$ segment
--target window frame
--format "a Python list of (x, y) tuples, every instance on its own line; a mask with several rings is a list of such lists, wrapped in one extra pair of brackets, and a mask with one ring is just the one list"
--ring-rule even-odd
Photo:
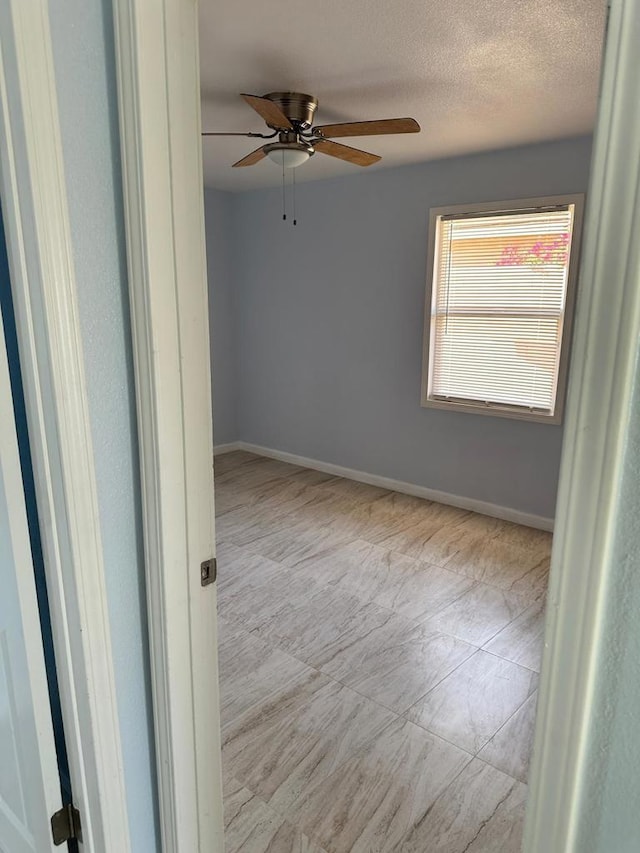
[[(585, 195), (580, 193), (478, 203), (453, 205), (431, 208), (429, 212), (428, 240), (425, 302), (421, 394), (421, 407), (552, 424), (561, 424), (564, 412), (572, 330), (577, 287)], [(477, 215), (514, 212), (514, 214), (535, 208), (551, 207), (559, 205), (574, 205), (573, 224), (565, 304), (562, 327), (554, 412), (548, 415), (538, 411), (527, 411), (524, 407), (470, 401), (433, 399), (431, 395), (435, 335), (433, 329), (435, 315), (433, 311), (434, 295), (434, 273), (437, 251), (436, 237), (438, 221), (442, 216)]]

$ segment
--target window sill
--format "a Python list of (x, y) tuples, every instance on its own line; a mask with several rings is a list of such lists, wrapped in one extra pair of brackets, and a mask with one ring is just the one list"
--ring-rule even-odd
[(498, 405), (487, 405), (480, 403), (442, 400), (423, 397), (421, 407), (450, 411), (511, 419), (556, 425), (562, 424), (562, 411), (557, 411), (550, 415), (539, 412), (533, 412), (506, 406), (502, 407)]

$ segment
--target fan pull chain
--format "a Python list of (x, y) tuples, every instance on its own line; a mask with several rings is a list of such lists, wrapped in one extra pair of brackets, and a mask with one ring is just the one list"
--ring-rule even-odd
[(296, 212), (296, 171), (294, 167), (293, 172), (293, 225), (295, 226), (297, 225)]
[(282, 218), (285, 222), (287, 218), (286, 213), (286, 207), (285, 184), (285, 176), (284, 153), (284, 149), (282, 152), (282, 198), (283, 214)]

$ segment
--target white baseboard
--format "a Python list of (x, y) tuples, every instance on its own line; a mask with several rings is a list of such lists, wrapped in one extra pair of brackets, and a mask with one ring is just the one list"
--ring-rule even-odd
[(286, 452), (272, 449), (242, 441), (215, 446), (214, 455), (240, 450), (361, 482), (467, 510), (538, 529), (549, 531), (553, 530), (553, 519), (494, 504), (480, 500), (452, 494), (397, 480)]
[(215, 445), (213, 450), (214, 456), (222, 455), (228, 453), (236, 451), (241, 449), (241, 442), (229, 442), (224, 444)]

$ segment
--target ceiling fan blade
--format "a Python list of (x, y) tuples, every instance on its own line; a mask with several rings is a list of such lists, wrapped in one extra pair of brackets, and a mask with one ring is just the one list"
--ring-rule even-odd
[(396, 118), (394, 119), (339, 123), (314, 127), (312, 132), (317, 133), (326, 138), (334, 138), (356, 136), (392, 134), (420, 132), (420, 126), (413, 118)]
[(371, 165), (379, 161), (382, 157), (342, 144), (333, 142), (329, 140), (322, 139), (318, 140), (312, 140), (312, 144), (315, 151), (329, 155), (363, 167)]
[(266, 155), (262, 147), (260, 147), (233, 164), (233, 167), (239, 167), (250, 166), (255, 164), (262, 160)]
[(263, 97), (246, 94), (240, 95), (263, 119), (268, 125), (280, 129), (293, 129), (293, 125), (275, 102)]

